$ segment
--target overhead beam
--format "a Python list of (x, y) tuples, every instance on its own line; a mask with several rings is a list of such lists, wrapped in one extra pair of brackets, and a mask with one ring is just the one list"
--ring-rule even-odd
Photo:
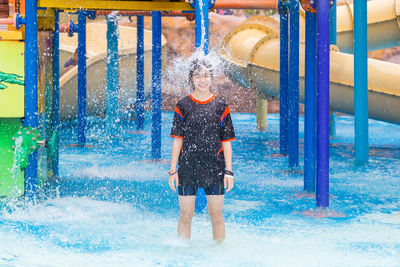
[(76, 0), (72, 1), (58, 0), (38, 0), (38, 7), (45, 8), (69, 9), (82, 10), (118, 10), (147, 11), (172, 11), (176, 10), (187, 11), (193, 11), (193, 9), (188, 2), (169, 2), (147, 1), (126, 1), (86, 0)]

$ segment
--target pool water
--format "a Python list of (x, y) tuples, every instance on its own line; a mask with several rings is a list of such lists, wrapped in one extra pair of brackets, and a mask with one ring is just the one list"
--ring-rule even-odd
[(279, 150), (279, 115), (269, 114), (267, 131), (257, 131), (255, 114), (232, 114), (238, 140), (232, 143), (234, 155), (235, 188), (225, 196), (224, 216), (226, 221), (226, 241), (217, 245), (212, 239), (211, 226), (207, 213), (195, 215), (192, 228), (192, 239), (188, 241), (177, 240), (176, 227), (179, 213), (177, 195), (168, 188), (167, 177), (172, 140), (169, 136), (173, 113), (165, 111), (162, 115), (162, 161), (151, 162), (151, 114), (146, 115), (145, 131), (137, 132), (133, 121), (123, 120), (119, 122), (116, 136), (109, 138), (102, 119), (90, 118), (88, 122), (88, 147), (72, 147), (76, 141), (73, 122), (61, 126), (60, 179), (47, 185), (36, 204), (15, 200), (2, 200), (0, 215), (0, 265), (11, 266), (263, 266), (400, 266), (400, 126), (370, 120), (370, 159), (368, 165), (357, 165), (354, 161), (353, 116), (341, 116), (337, 117), (337, 135), (331, 139), (330, 182), (330, 211), (339, 217), (317, 218), (304, 215), (315, 208), (315, 197), (302, 194), (303, 176), (301, 171), (303, 158), (303, 117), (300, 123), (300, 167), (298, 171), (288, 171), (287, 157), (273, 157)]

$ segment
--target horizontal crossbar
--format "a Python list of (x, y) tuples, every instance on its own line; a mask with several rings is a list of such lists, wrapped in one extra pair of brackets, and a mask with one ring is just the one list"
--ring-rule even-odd
[(67, 9), (84, 10), (116, 10), (149, 11), (171, 11), (175, 10), (190, 11), (194, 10), (188, 2), (175, 2), (143, 1), (128, 1), (86, 0), (73, 0), (69, 1), (61, 0), (38, 0), (38, 7), (47, 8)]

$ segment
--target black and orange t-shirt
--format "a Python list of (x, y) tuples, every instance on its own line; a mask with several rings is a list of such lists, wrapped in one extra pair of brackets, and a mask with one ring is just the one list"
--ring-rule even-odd
[(222, 152), (222, 142), (232, 141), (236, 139), (230, 114), (229, 107), (223, 99), (213, 96), (209, 99), (205, 101), (200, 101), (189, 95), (178, 101), (175, 111), (171, 133), (172, 137), (183, 139), (182, 150), (179, 159), (179, 166), (178, 173), (180, 185), (190, 186), (207, 187), (217, 184), (223, 181), (225, 165), (224, 156)]

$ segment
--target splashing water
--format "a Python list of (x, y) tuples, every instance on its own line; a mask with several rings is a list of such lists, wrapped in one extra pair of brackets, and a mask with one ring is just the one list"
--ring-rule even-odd
[(206, 56), (202, 50), (199, 49), (188, 58), (179, 57), (173, 60), (171, 64), (167, 69), (164, 74), (164, 79), (168, 82), (172, 84), (177, 88), (180, 88), (184, 90), (185, 94), (189, 94), (192, 93), (190, 88), (189, 81), (189, 76), (190, 66), (193, 61), (197, 59), (206, 61), (210, 64), (215, 79), (223, 74), (223, 62), (220, 58), (216, 51), (212, 51)]
[[(315, 199), (295, 196), (303, 190), (302, 175), (286, 173), (287, 158), (272, 158), (271, 154), (279, 152), (279, 115), (269, 114), (269, 130), (261, 132), (255, 129), (256, 114), (232, 114), (238, 140), (232, 143), (235, 174), (235, 188), (225, 196), (224, 213), (226, 224), (227, 238), (221, 246), (212, 242), (211, 225), (207, 215), (194, 215), (191, 241), (183, 242), (176, 238), (176, 225), (179, 214), (177, 194), (169, 189), (166, 181), (169, 165), (144, 160), (149, 158), (150, 133), (137, 135), (129, 133), (136, 127), (129, 121), (122, 122), (123, 128), (117, 134), (122, 140), (112, 144), (105, 142), (102, 136), (95, 134), (105, 123), (100, 119), (89, 119), (88, 141), (96, 146), (88, 148), (68, 147), (74, 127), (70, 123), (60, 128), (60, 174), (63, 179), (56, 184), (51, 184), (48, 198), (34, 205), (20, 205), (10, 212), (0, 211), (0, 265), (13, 266), (41, 266), (51, 261), (52, 265), (107, 266), (267, 266), (397, 266), (400, 261), (400, 244), (398, 240), (400, 233), (400, 198), (398, 192), (400, 181), (398, 170), (400, 147), (400, 126), (370, 121), (371, 145), (385, 153), (371, 155), (370, 165), (361, 168), (355, 167), (353, 161), (353, 117), (339, 117), (337, 121), (338, 129), (337, 135), (332, 142), (341, 144), (331, 147), (331, 209), (346, 214), (343, 218), (315, 218), (303, 216), (303, 212), (315, 207)], [(169, 137), (169, 131), (173, 116), (173, 112), (163, 112), (163, 129), (162, 158), (169, 158), (172, 141)], [(151, 126), (150, 120), (151, 114), (147, 114), (144, 132), (150, 132)], [(303, 120), (301, 116), (299, 129), (303, 129)]]
[(13, 164), (11, 171), (11, 172), (14, 182), (11, 194), (12, 197), (15, 197), (21, 195), (21, 190), (17, 188), (17, 182), (18, 174), (20, 171), (20, 162), (24, 160), (22, 156), (23, 154), (22, 143), (23, 145), (23, 140), (22, 136), (18, 136), (15, 141), (14, 157)]
[[(202, 50), (203, 52), (206, 40), (206, 36), (205, 21), (203, 10), (203, 0), (200, 0), (199, 2), (200, 8), (201, 26), (201, 34), (202, 32), (201, 38), (201, 42), (200, 46), (198, 50)], [(209, 0), (205, 0), (207, 1)]]

